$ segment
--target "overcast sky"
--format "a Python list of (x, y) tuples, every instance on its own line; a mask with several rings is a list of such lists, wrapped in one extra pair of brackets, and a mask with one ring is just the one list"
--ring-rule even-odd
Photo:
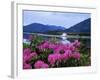
[(91, 15), (88, 13), (66, 13), (56, 12), (52, 12), (38, 11), (30, 11), (26, 10), (28, 11), (23, 11), (23, 23), (24, 27), (26, 25), (28, 25), (32, 23), (39, 23), (47, 25), (52, 25), (61, 26), (67, 28), (68, 28), (76, 24), (89, 18), (90, 18)]

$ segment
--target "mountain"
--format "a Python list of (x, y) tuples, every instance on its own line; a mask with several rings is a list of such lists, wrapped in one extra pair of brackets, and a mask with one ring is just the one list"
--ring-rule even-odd
[(61, 30), (65, 30), (65, 28), (60, 26), (50, 25), (46, 25), (38, 23), (33, 23), (29, 25), (23, 27), (23, 32), (37, 33), (45, 33), (49, 31)]
[(90, 33), (91, 27), (91, 19), (89, 19), (91, 18), (87, 19), (69, 28), (63, 31), (66, 32), (70, 32), (73, 33), (71, 32), (76, 33), (78, 32), (79, 33), (83, 32), (81, 33)]
[[(50, 25), (46, 25), (38, 23), (33, 23), (29, 25), (25, 26), (23, 26), (23, 32), (27, 32), (32, 33), (39, 33), (52, 34), (60, 35), (64, 32), (68, 33), (66, 32), (71, 33), (90, 33), (91, 27), (91, 19), (89, 19), (91, 18), (87, 19), (71, 27), (67, 29), (61, 26)], [(27, 39), (29, 35), (30, 34), (26, 34), (24, 33), (23, 36), (23, 37)]]

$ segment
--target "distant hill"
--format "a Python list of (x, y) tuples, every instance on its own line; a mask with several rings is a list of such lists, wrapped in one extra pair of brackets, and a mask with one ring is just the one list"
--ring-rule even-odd
[[(61, 31), (66, 29), (65, 28), (60, 26), (50, 25), (46, 25), (38, 23), (32, 23), (32, 24), (25, 26), (23, 26), (23, 32), (27, 32), (32, 33), (39, 33), (48, 34), (48, 32), (52, 32), (53, 30), (53, 32), (57, 31)], [(29, 36), (29, 34), (25, 34), (25, 33), (23, 34), (23, 38), (27, 39)]]
[(38, 33), (45, 33), (49, 31), (61, 30), (65, 30), (65, 28), (60, 26), (50, 25), (46, 25), (38, 23), (33, 23), (29, 25), (23, 27), (23, 31), (25, 32)]
[(89, 19), (91, 18), (87, 19), (73, 26), (68, 29), (64, 30), (64, 32), (70, 32), (73, 33), (71, 32), (76, 33), (90, 33), (91, 27), (91, 19)]

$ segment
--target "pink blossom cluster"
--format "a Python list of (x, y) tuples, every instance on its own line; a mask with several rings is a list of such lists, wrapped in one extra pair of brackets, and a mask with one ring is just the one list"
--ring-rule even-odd
[(55, 44), (53, 44), (48, 41), (45, 41), (37, 47), (40, 49), (51, 48), (55, 48)]
[(55, 50), (59, 50), (64, 49), (65, 51), (69, 49), (73, 51), (76, 49), (74, 48), (79, 48), (80, 46), (80, 42), (77, 40), (75, 40), (75, 41), (69, 44), (60, 44), (62, 43), (55, 44), (48, 41), (45, 41), (37, 47), (40, 49), (46, 49), (46, 48)]
[(77, 52), (72, 53), (72, 51), (66, 51), (66, 52), (62, 54), (58, 53), (57, 55), (57, 53), (51, 54), (48, 56), (48, 61), (53, 67), (56, 63), (60, 62), (58, 63), (65, 61), (66, 61), (71, 58), (73, 58), (79, 60), (80, 60), (80, 54), (81, 53)]
[(24, 48), (23, 55), (23, 68), (26, 69), (31, 69), (32, 67), (29, 63), (29, 62), (32, 58), (37, 57), (37, 53), (35, 52), (31, 52), (31, 49), (30, 48), (26, 48), (25, 50)]
[[(38, 57), (40, 53), (34, 52), (29, 48), (24, 49), (23, 52), (23, 68), (26, 69), (32, 69), (32, 66), (37, 69), (42, 68), (47, 68), (55, 66), (56, 64), (59, 65), (59, 63), (66, 61), (71, 58), (73, 58), (77, 60), (80, 60), (80, 56), (81, 57), (78, 49), (80, 46), (80, 42), (77, 40), (75, 40), (75, 41), (69, 44), (55, 43), (53, 43), (49, 41), (40, 42), (42, 43), (35, 47), (37, 48), (41, 51), (42, 50), (43, 52), (44, 49), (48, 49), (46, 50), (51, 49), (54, 51), (52, 53), (48, 53), (47, 60), (46, 62), (40, 59), (37, 60), (33, 63), (35, 64), (31, 64), (29, 63), (32, 59), (33, 58), (37, 57), (37, 55)], [(30, 37), (31, 41), (33, 39), (31, 35)], [(42, 53), (45, 54), (45, 52)]]
[(76, 48), (80, 47), (80, 42), (77, 40), (76, 39), (73, 43), (72, 42), (73, 46), (78, 47)]
[(54, 65), (56, 61), (60, 61), (61, 59), (61, 54), (50, 54), (48, 57), (48, 62), (52, 65)]
[(42, 68), (49, 68), (49, 65), (45, 63), (43, 62), (45, 61), (39, 60), (35, 62), (34, 67), (35, 68), (37, 69)]

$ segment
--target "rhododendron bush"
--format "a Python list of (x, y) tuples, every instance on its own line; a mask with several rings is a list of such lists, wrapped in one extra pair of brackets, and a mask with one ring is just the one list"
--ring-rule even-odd
[(90, 57), (85, 55), (85, 57), (81, 52), (81, 42), (79, 40), (75, 40), (68, 44), (63, 44), (58, 41), (54, 41), (49, 39), (42, 39), (41, 37), (37, 36), (38, 37), (34, 36), (31, 35), (29, 38), (30, 42), (30, 44), (24, 44), (23, 53), (23, 69), (33, 69), (48, 68), (64, 67), (71, 67), (80, 66), (84, 66), (89, 64), (91, 63), (88, 63), (90, 59), (88, 58)]

